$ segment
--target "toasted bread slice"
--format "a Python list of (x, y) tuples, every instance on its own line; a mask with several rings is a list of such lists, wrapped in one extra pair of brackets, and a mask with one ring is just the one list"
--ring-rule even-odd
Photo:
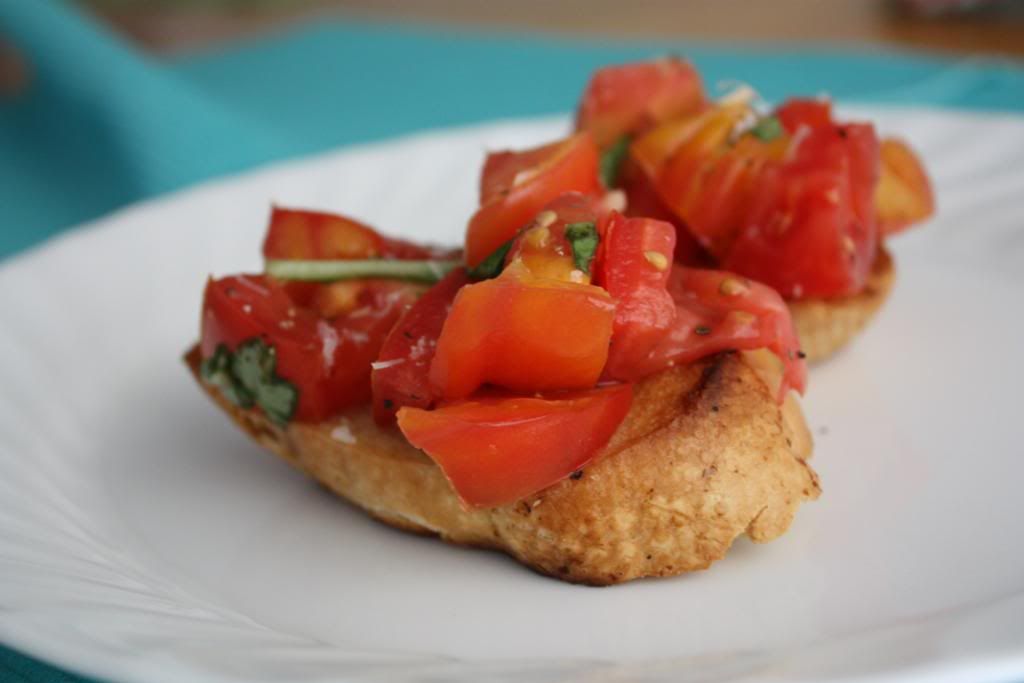
[[(646, 576), (664, 576), (706, 568), (724, 555), (735, 538), (745, 532), (756, 542), (770, 541), (787, 530), (800, 503), (819, 497), (818, 477), (806, 462), (811, 452), (811, 440), (798, 405), (791, 398), (780, 407), (759, 375), (741, 355), (727, 353), (684, 367), (670, 369), (637, 384), (631, 411), (601, 455), (582, 471), (522, 501), (492, 509), (464, 509), (437, 465), (408, 443), (398, 429), (377, 427), (368, 408), (362, 406), (330, 422), (277, 427), (256, 410), (241, 410), (200, 380), (201, 387), (255, 440), (381, 521), (409, 531), (434, 534), (449, 542), (499, 549), (539, 572), (571, 582), (606, 585)], [(195, 348), (185, 357), (194, 374), (198, 371), (199, 355)]]
[(896, 278), (894, 261), (885, 249), (881, 247), (864, 289), (856, 295), (826, 299), (808, 299), (787, 301), (798, 333), (802, 349), (811, 363), (826, 359), (848, 343), (874, 316), (889, 296)]

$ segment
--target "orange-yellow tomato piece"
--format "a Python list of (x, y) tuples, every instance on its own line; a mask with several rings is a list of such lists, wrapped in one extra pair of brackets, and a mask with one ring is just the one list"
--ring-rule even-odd
[(888, 138), (880, 142), (880, 174), (874, 197), (874, 202), (880, 229), (884, 235), (898, 232), (931, 216), (935, 210), (934, 196), (929, 178), (920, 159), (906, 143), (898, 139)]
[(533, 277), (523, 268), (508, 269), (501, 277), (464, 287), (456, 297), (439, 338), (430, 371), (431, 384), (439, 396), (450, 399), (465, 398), (485, 384), (526, 392), (588, 388), (595, 385), (607, 360), (615, 306), (607, 292), (596, 286)]

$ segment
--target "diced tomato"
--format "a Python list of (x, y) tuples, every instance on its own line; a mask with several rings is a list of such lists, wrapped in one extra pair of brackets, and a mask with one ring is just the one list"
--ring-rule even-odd
[(471, 218), (467, 230), (465, 255), (467, 264), (472, 269), (499, 247), (510, 239), (542, 210), (544, 206), (566, 192), (576, 191), (586, 194), (600, 195), (603, 191), (598, 175), (598, 151), (589, 133), (580, 133), (560, 142), (521, 152), (502, 152), (493, 154), (485, 164), (481, 185), (482, 205)]
[(880, 147), (880, 175), (874, 198), (880, 232), (884, 235), (896, 233), (932, 215), (935, 209), (934, 196), (929, 178), (922, 162), (905, 142), (892, 138), (882, 140)]
[(456, 294), (468, 281), (465, 268), (457, 268), (428, 290), (401, 318), (392, 329), (383, 343), (372, 373), (372, 386), (374, 417), (380, 425), (393, 424), (396, 411), (403, 406), (430, 408), (435, 398), (429, 379), (429, 371), (439, 337)]
[(753, 135), (736, 136), (736, 129), (754, 113), (746, 104), (731, 104), (710, 109), (695, 117), (669, 123), (653, 131), (633, 145), (631, 152), (651, 179), (661, 200), (696, 237), (701, 245), (719, 258), (727, 252), (734, 236), (743, 223), (745, 210), (758, 190), (758, 180), (763, 168), (784, 155), (788, 143), (784, 137), (771, 141), (763, 141)]
[(590, 131), (598, 145), (603, 148), (624, 134), (635, 135), (660, 122), (700, 110), (706, 103), (700, 78), (696, 70), (690, 63), (675, 57), (668, 57), (657, 60), (605, 67), (594, 73), (581, 99), (576, 122), (577, 129)]
[(638, 379), (660, 371), (671, 365), (688, 363), (724, 350), (749, 350), (767, 348), (780, 359), (783, 366), (783, 379), (777, 395), (780, 402), (790, 388), (803, 392), (806, 380), (806, 367), (788, 308), (777, 292), (766, 286), (726, 272), (674, 266), (668, 284), (668, 289), (677, 306), (675, 319), (669, 333), (641, 360), (635, 358), (632, 365), (620, 372), (621, 379)]
[(771, 137), (744, 131), (741, 126), (752, 114), (748, 105), (736, 103), (722, 105), (698, 115), (666, 123), (636, 141), (630, 149), (634, 160), (650, 179), (663, 202), (726, 269), (757, 279), (780, 290), (788, 298), (841, 296), (858, 292), (863, 286), (877, 250), (877, 231), (873, 203), (878, 170), (878, 143), (871, 125), (833, 123), (828, 103), (806, 100), (788, 102), (777, 110), (784, 131)]
[[(931, 216), (934, 211), (934, 197), (930, 180), (922, 162), (908, 144), (898, 139), (888, 138), (880, 141), (878, 154), (879, 160), (878, 180), (873, 198), (880, 234), (884, 235), (896, 233)], [(783, 104), (776, 113), (791, 134), (802, 126), (817, 128), (833, 126), (829, 101), (794, 99)]]
[(451, 399), (467, 397), (484, 384), (527, 392), (593, 387), (606, 363), (615, 307), (607, 292), (596, 286), (536, 278), (523, 269), (507, 269), (502, 276), (462, 288), (456, 297), (439, 339), (430, 372), (431, 383), (439, 395)]
[(627, 162), (621, 176), (621, 186), (627, 197), (627, 204), (624, 214), (629, 217), (650, 218), (667, 222), (676, 228), (676, 243), (674, 257), (675, 262), (685, 265), (708, 265), (711, 257), (701, 246), (695, 237), (683, 224), (680, 218), (670, 211), (658, 195), (647, 175), (634, 164)]
[(783, 103), (775, 112), (783, 126), (788, 133), (793, 134), (802, 126), (813, 128), (829, 127), (833, 124), (830, 100), (824, 99), (792, 98)]
[(627, 219), (618, 214), (613, 214), (603, 239), (603, 260), (598, 283), (605, 288), (616, 302), (612, 338), (605, 374), (615, 380), (628, 374), (631, 367), (646, 357), (665, 335), (672, 325), (676, 314), (676, 306), (666, 287), (671, 268), (675, 243), (675, 229), (670, 223), (644, 218)]
[(741, 230), (721, 263), (723, 268), (761, 281), (775, 288), (786, 298), (829, 297), (854, 294), (863, 288), (877, 252), (878, 236), (873, 200), (878, 170), (878, 143), (873, 128), (866, 123), (808, 129), (788, 161), (761, 173), (758, 191), (746, 214)]
[(357, 307), (329, 321), (314, 310), (298, 305), (280, 285), (262, 275), (241, 275), (208, 281), (204, 299), (200, 348), (204, 358), (211, 356), (221, 343), (231, 350), (247, 339), (260, 338), (275, 349), (277, 361), (276, 374), (294, 384), (300, 393), (295, 419), (302, 421), (321, 421), (349, 406), (368, 400), (370, 392), (370, 364), (376, 358), (384, 338), (411, 300), (408, 290), (382, 288), (367, 284), (357, 297)]
[(560, 196), (546, 206), (516, 238), (506, 257), (506, 265), (521, 263), (533, 276), (587, 284), (591, 281), (592, 266), (586, 273), (578, 267), (570, 241), (566, 237), (566, 227), (573, 225), (578, 226), (592, 224), (599, 233), (603, 231), (603, 220), (609, 213), (601, 201), (594, 197), (576, 192), (570, 192)]
[(287, 209), (274, 206), (263, 248), (263, 254), (266, 259), (317, 260), (378, 258), (417, 259), (441, 258), (451, 255), (451, 251), (422, 246), (401, 240), (384, 237), (371, 228), (351, 218), (322, 212)]
[(404, 406), (398, 413), (398, 424), (410, 443), (426, 452), (440, 467), (464, 504), (475, 507), (491, 507), (514, 502), (556, 483), (588, 463), (607, 443), (629, 411), (633, 393), (629, 385), (618, 386), (546, 397), (482, 397), (448, 404), (431, 411)]

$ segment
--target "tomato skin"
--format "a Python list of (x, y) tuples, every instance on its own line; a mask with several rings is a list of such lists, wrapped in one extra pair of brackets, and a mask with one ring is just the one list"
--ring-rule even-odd
[(750, 207), (747, 217), (729, 252), (721, 261), (722, 267), (761, 281), (775, 288), (786, 298), (830, 297), (854, 294), (863, 289), (877, 252), (878, 234), (873, 199), (878, 170), (878, 143), (872, 126), (864, 123), (809, 129), (789, 162), (765, 171), (761, 176), (759, 193)]
[(465, 252), (467, 266), (471, 268), (477, 265), (499, 247), (511, 238), (549, 203), (564, 193), (574, 191), (597, 196), (603, 192), (598, 175), (598, 151), (589, 133), (579, 133), (563, 141), (532, 150), (498, 153), (500, 160), (486, 162), (481, 183), (481, 193), (485, 200), (469, 222), (466, 239)]
[(263, 254), (265, 259), (320, 260), (377, 258), (418, 259), (438, 258), (450, 255), (450, 251), (421, 246), (401, 240), (384, 237), (371, 228), (351, 218), (323, 212), (289, 209), (274, 206), (263, 247)]
[(428, 409), (434, 402), (435, 396), (429, 380), (429, 371), (439, 337), (456, 294), (469, 281), (465, 269), (457, 268), (428, 290), (396, 323), (384, 341), (371, 376), (374, 416), (378, 424), (384, 426), (393, 424), (397, 410), (404, 406)]
[(459, 291), (441, 333), (430, 370), (431, 385), (440, 396), (449, 399), (466, 398), (484, 383), (525, 392), (593, 387), (607, 359), (615, 307), (607, 293), (600, 287), (531, 277), (524, 269), (507, 269), (501, 277), (466, 286)]
[(595, 197), (577, 192), (570, 192), (561, 195), (547, 205), (516, 237), (506, 256), (506, 268), (519, 263), (535, 277), (588, 284), (591, 280), (590, 273), (581, 271), (575, 261), (572, 247), (565, 235), (566, 228), (571, 224), (592, 223), (599, 234), (603, 234), (605, 218), (610, 214), (601, 201)]
[(699, 74), (690, 63), (674, 57), (606, 67), (599, 70), (593, 75), (582, 96), (577, 115), (576, 129), (590, 131), (599, 147), (605, 147), (624, 134), (635, 135), (664, 120), (700, 110), (706, 103)]
[(806, 367), (788, 308), (777, 292), (767, 286), (727, 272), (674, 266), (666, 287), (677, 306), (676, 317), (670, 330), (644, 359), (635, 361), (627, 373), (623, 373), (624, 379), (638, 379), (662, 370), (669, 365), (688, 363), (718, 352), (729, 350), (749, 350), (768, 348), (783, 364), (783, 379), (776, 396), (780, 402), (791, 388), (803, 393), (806, 383)]
[(491, 507), (512, 503), (558, 482), (588, 463), (607, 443), (628, 412), (632, 398), (631, 385), (618, 385), (606, 388), (560, 394), (546, 398), (528, 397), (482, 397), (443, 405), (431, 411), (404, 406), (398, 413), (399, 427), (411, 444), (427, 453), (440, 467), (466, 507)]
[(744, 135), (734, 140), (736, 128), (752, 114), (752, 110), (744, 104), (731, 104), (709, 109), (699, 115), (665, 124), (635, 142), (630, 150), (638, 164), (647, 174), (661, 200), (693, 234), (701, 246), (720, 259), (727, 252), (737, 231), (744, 223), (746, 209), (759, 189), (759, 177), (763, 168), (784, 156), (787, 139), (764, 142), (752, 135)]
[(666, 287), (670, 273), (675, 245), (675, 229), (670, 223), (644, 218), (628, 219), (618, 214), (613, 214), (603, 239), (604, 255), (598, 281), (616, 301), (612, 338), (605, 375), (615, 380), (629, 374), (629, 368), (645, 357), (667, 332), (675, 320), (676, 306)]
[(819, 128), (832, 126), (833, 121), (830, 101), (826, 99), (791, 98), (778, 107), (775, 112), (785, 130), (792, 135), (802, 126), (806, 126), (810, 128)]
[(200, 347), (203, 358), (210, 357), (221, 343), (232, 351), (243, 341), (258, 337), (274, 348), (277, 356), (276, 374), (294, 384), (300, 393), (295, 420), (315, 422), (323, 420), (350, 406), (367, 400), (370, 392), (370, 364), (376, 356), (385, 336), (409, 302), (404, 293), (368, 287), (359, 296), (359, 307), (349, 314), (328, 321), (311, 309), (298, 305), (279, 284), (261, 275), (240, 275), (208, 281), (204, 297)]

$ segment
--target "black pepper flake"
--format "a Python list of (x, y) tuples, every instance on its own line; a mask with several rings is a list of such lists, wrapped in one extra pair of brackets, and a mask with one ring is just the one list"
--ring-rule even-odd
[(412, 340), (415, 337), (407, 330), (403, 332), (403, 336), (408, 339)]
[(719, 407), (717, 404), (713, 404), (711, 407), (712, 412), (719, 412)]
[(805, 359), (807, 356), (807, 354), (801, 350), (797, 350), (797, 357), (801, 359)]
[(699, 325), (694, 329), (695, 334), (701, 336), (705, 336), (710, 335), (712, 330), (709, 326), (703, 325)]
[(390, 399), (384, 399), (383, 404), (384, 408), (389, 410), (393, 408), (394, 406), (394, 402)]
[(569, 475), (570, 479), (574, 480), (578, 480), (582, 478), (583, 474), (583, 470), (576, 470)]
[(846, 139), (848, 134), (846, 129), (841, 127), (837, 129), (837, 130), (839, 137), (843, 139)]

